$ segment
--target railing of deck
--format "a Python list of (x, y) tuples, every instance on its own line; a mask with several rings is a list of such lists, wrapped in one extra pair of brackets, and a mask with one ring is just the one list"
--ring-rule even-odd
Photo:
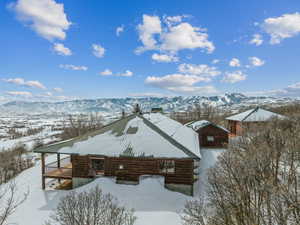
[(45, 165), (45, 172), (46, 174), (49, 173), (59, 170), (62, 173), (68, 173), (72, 174), (72, 166), (70, 157), (60, 158), (59, 162), (57, 161), (50, 163)]

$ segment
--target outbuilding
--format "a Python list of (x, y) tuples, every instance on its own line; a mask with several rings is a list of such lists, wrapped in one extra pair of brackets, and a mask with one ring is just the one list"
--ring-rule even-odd
[(229, 131), (225, 128), (223, 127), (206, 120), (202, 120), (198, 121), (194, 121), (187, 124), (185, 125), (191, 128), (198, 133), (199, 143), (201, 147), (223, 147), (227, 145), (228, 143), (228, 139)]
[(228, 121), (228, 126), (230, 131), (230, 135), (235, 136), (241, 136), (246, 128), (250, 128), (259, 125), (263, 125), (267, 122), (274, 118), (283, 119), (285, 118), (285, 116), (266, 110), (259, 107), (256, 107), (256, 108), (248, 110), (244, 112), (231, 116), (225, 119)]

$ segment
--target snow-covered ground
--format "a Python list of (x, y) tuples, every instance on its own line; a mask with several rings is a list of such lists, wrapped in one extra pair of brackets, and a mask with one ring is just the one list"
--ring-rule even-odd
[(1, 140), (0, 143), (0, 151), (1, 151), (13, 148), (15, 146), (20, 144), (25, 145), (25, 147), (29, 150), (31, 150), (35, 142), (38, 140), (42, 141), (45, 144), (51, 143), (55, 141), (56, 141), (60, 140), (56, 138), (55, 135), (61, 133), (61, 131), (51, 131), (51, 130), (46, 128), (44, 130), (37, 134), (28, 136), (22, 137), (15, 139), (9, 139)]
[[(64, 126), (67, 126), (69, 122), (68, 119), (68, 115), (49, 115), (45, 114), (35, 115), (22, 114), (20, 115), (0, 115), (0, 151), (10, 149), (17, 145), (22, 144), (30, 151), (37, 140), (43, 142), (44, 144), (48, 144), (60, 140), (57, 138), (57, 134), (61, 133)], [(33, 135), (27, 136), (23, 136), (15, 139), (14, 140), (9, 132), (12, 128), (13, 129), (21, 133), (25, 133), (30, 129), (41, 129), (41, 131)], [(107, 117), (103, 116), (103, 123), (105, 124), (117, 119), (118, 118), (112, 117)], [(79, 115), (73, 115), (74, 118)]]
[[(9, 116), (5, 116), (1, 115), (0, 118), (0, 151), (10, 149), (19, 144), (25, 145), (29, 151), (37, 140), (41, 141), (45, 144), (58, 140), (54, 135), (61, 133), (61, 129), (63, 125), (63, 117), (53, 116), (38, 115), (34, 116), (24, 115), (14, 116), (16, 115)], [(19, 133), (24, 135), (18, 138), (13, 138), (9, 131), (12, 129)], [(26, 132), (30, 129), (37, 129), (39, 132), (33, 135), (26, 135)]]
[[(163, 182), (163, 178), (159, 177), (145, 177), (141, 180), (140, 184), (135, 186), (129, 185), (124, 185), (116, 184), (113, 178), (108, 178), (104, 177), (96, 180), (75, 190), (79, 192), (87, 190), (97, 185), (102, 189), (104, 193), (110, 193), (119, 199), (121, 204), (135, 209), (137, 218), (136, 225), (181, 225), (180, 215), (179, 214), (182, 210), (186, 201), (193, 198), (177, 192), (170, 191), (164, 188)], [(29, 189), (29, 195), (27, 199), (16, 211), (9, 219), (10, 223), (22, 225), (42, 225), (48, 218), (52, 211), (56, 206), (62, 196), (66, 195), (70, 191), (52, 190), (43, 191), (41, 188), (41, 170), (39, 162), (34, 167), (27, 170), (22, 173), (15, 179), (18, 186), (18, 194), (20, 195)], [(200, 169), (200, 178), (198, 186), (198, 194), (203, 192), (207, 180), (206, 171), (209, 167), (213, 166), (216, 161), (219, 154), (225, 150), (219, 149), (202, 149), (202, 157)], [(55, 161), (55, 154), (46, 158), (47, 162)]]

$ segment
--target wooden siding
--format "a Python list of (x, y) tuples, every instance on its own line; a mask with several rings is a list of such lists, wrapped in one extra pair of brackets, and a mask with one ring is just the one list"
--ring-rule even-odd
[[(117, 157), (105, 157), (105, 165), (104, 176), (109, 176), (116, 177), (120, 181), (129, 181), (138, 182), (141, 175), (160, 175), (165, 177), (165, 183), (178, 184), (188, 184), (190, 185), (194, 183), (194, 163), (193, 159), (175, 159), (143, 158)], [(93, 174), (90, 168), (90, 156), (72, 156), (73, 172), (73, 177), (91, 177)], [(162, 160), (174, 160), (175, 164), (175, 173), (161, 173), (159, 166), (159, 162)], [(120, 165), (122, 165), (123, 169), (120, 169)]]
[(245, 130), (251, 131), (252, 130), (257, 130), (264, 127), (268, 122), (269, 121), (257, 122), (249, 122), (231, 121), (229, 119), (228, 124), (230, 131), (231, 135), (236, 136), (240, 136), (244, 134), (242, 133), (246, 131)]
[[(199, 142), (201, 147), (224, 147), (224, 145), (228, 144), (228, 133), (224, 130), (215, 126), (211, 125), (208, 125), (198, 130), (197, 132), (199, 135)], [(208, 136), (210, 136), (214, 137), (214, 140), (212, 141), (208, 141)]]
[[(160, 175), (165, 177), (165, 183), (184, 184), (193, 184), (193, 159), (160, 159), (154, 158), (156, 159), (142, 158), (130, 158), (116, 157), (114, 158), (106, 158), (105, 163), (106, 166), (105, 171), (105, 176), (116, 176), (118, 179), (123, 180), (134, 181), (138, 181), (139, 177), (143, 175)], [(162, 160), (175, 160), (175, 173), (161, 173), (159, 167), (159, 162)], [(122, 170), (118, 169), (121, 164), (124, 168)]]
[(90, 163), (90, 157), (88, 156), (72, 155), (71, 159), (73, 171), (73, 177), (85, 178), (88, 177), (93, 177), (94, 175), (91, 170)]
[(228, 123), (228, 125), (230, 132), (231, 135), (238, 135), (238, 136), (242, 135), (243, 130), (242, 127), (242, 122), (237, 121), (233, 121), (229, 120)]

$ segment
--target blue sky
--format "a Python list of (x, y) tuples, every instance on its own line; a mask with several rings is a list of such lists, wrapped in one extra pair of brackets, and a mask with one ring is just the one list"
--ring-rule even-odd
[(12, 100), (32, 100), (51, 101), (85, 98), (141, 96), (206, 95), (217, 95), (229, 92), (240, 92), (253, 95), (300, 96), (300, 70), (299, 65), (300, 53), (299, 49), (300, 37), (300, 2), (296, 0), (254, 0), (250, 1), (234, 0), (223, 1), (215, 0), (158, 1), (148, 0), (117, 1), (67, 0), (1, 0), (0, 5), (0, 24), (2, 29), (0, 37), (0, 102)]

